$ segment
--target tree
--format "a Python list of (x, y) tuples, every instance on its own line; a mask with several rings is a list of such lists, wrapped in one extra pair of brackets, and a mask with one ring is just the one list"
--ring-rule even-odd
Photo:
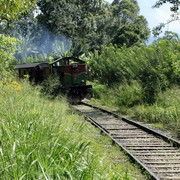
[(171, 5), (170, 10), (174, 12), (178, 12), (180, 4), (180, 1), (178, 0), (160, 0), (156, 2), (154, 6), (156, 8), (158, 8), (162, 5), (166, 3), (170, 3)]
[(162, 34), (162, 29), (168, 24), (174, 21), (176, 21), (180, 20), (180, 14), (179, 10), (180, 2), (179, 0), (159, 0), (159, 2), (158, 0), (154, 6), (152, 7), (157, 8), (158, 8), (164, 4), (166, 3), (170, 3), (171, 4), (170, 11), (174, 12), (173, 13), (171, 16), (171, 17), (167, 22), (163, 23), (161, 23), (153, 29), (153, 32), (154, 36), (158, 36), (161, 32)]
[(61, 1), (51, 0), (53, 1), (40, 0), (38, 4), (40, 8), (42, 13), (38, 17), (39, 22), (45, 26), (52, 34), (57, 35), (62, 35), (68, 38), (72, 41), (72, 49), (76, 55), (80, 54), (90, 48), (99, 46), (99, 41), (101, 41), (104, 36), (102, 29), (103, 24), (105, 24), (106, 16), (105, 5), (102, 0), (89, 0), (85, 1), (77, 0), (69, 0)]
[(7, 75), (8, 70), (14, 59), (14, 57), (13, 55), (15, 51), (15, 45), (17, 42), (17, 40), (6, 35), (2, 34), (2, 33), (8, 29), (10, 25), (12, 25), (14, 20), (16, 20), (25, 12), (26, 12), (33, 7), (35, 7), (36, 0), (18, 0), (14, 1), (10, 0), (9, 1), (5, 0), (0, 0), (0, 21), (1, 31), (2, 31), (0, 35), (0, 75), (1, 79)]
[(6, 28), (10, 25), (8, 24), (12, 24), (14, 20), (17, 20), (20, 16), (21, 18), (22, 14), (28, 11), (32, 8), (34, 8), (37, 1), (38, 0), (18, 0), (14, 1), (10, 0), (9, 1), (5, 0), (0, 0), (0, 22), (1, 26), (3, 24), (5, 27)]
[(116, 9), (113, 11), (114, 15), (119, 17), (124, 24), (127, 23), (133, 22), (133, 21), (138, 15), (140, 9), (139, 8), (138, 4), (136, 0), (115, 0), (112, 4), (112, 6), (116, 6)]
[(118, 29), (118, 33), (114, 36), (113, 43), (118, 45), (118, 47), (120, 47), (124, 44), (126, 44), (127, 47), (129, 47), (137, 43), (141, 43), (142, 42), (147, 38), (149, 34), (149, 30), (145, 27), (147, 27), (147, 23), (146, 22), (142, 16), (139, 16), (137, 20), (135, 22), (128, 25), (123, 26)]
[(113, 8), (113, 13), (115, 17), (118, 17), (119, 21), (120, 21), (119, 26), (116, 31), (112, 40), (113, 44), (117, 44), (119, 47), (125, 44), (129, 47), (138, 42), (142, 42), (147, 39), (150, 33), (150, 31), (148, 27), (148, 24), (145, 18), (144, 17), (139, 15), (139, 10), (140, 10), (138, 5), (137, 0), (114, 0), (112, 4)]
[[(128, 46), (133, 44), (140, 40), (146, 40), (149, 34), (149, 30), (147, 27), (147, 21), (143, 17), (138, 15), (139, 11), (139, 8), (136, 0), (129, 0), (117, 1), (110, 5), (106, 3), (102, 0), (89, 0), (85, 1), (77, 0), (67, 0), (61, 1), (51, 0), (53, 1), (40, 0), (38, 4), (40, 8), (42, 13), (38, 17), (39, 22), (45, 26), (52, 34), (57, 35), (62, 35), (70, 39), (72, 43), (72, 47), (75, 55), (79, 55), (85, 52), (99, 50), (101, 45), (107, 45), (111, 43), (117, 43), (119, 46), (123, 44), (120, 40), (116, 41), (119, 33), (126, 33), (122, 30), (127, 29), (129, 31), (133, 30), (132, 35), (133, 33), (136, 38), (128, 42)], [(126, 39), (130, 37), (127, 35)], [(128, 41), (124, 41), (125, 44)], [(133, 29), (134, 26), (136, 30)], [(136, 22), (136, 26), (134, 25)], [(141, 21), (138, 20), (141, 19)]]

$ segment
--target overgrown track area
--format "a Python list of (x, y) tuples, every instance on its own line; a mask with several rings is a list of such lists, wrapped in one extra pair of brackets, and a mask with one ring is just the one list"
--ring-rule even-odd
[(170, 179), (173, 180), (180, 180), (180, 142), (168, 137), (145, 126), (128, 119), (121, 117), (118, 115), (97, 107), (95, 107), (86, 103), (81, 103), (83, 104), (72, 106), (81, 113), (85, 115), (95, 126), (99, 128), (105, 133), (127, 153), (133, 160), (139, 164), (151, 175), (153, 179), (162, 180)]

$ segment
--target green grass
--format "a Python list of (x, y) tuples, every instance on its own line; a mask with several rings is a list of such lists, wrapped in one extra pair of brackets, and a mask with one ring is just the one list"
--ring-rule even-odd
[(123, 154), (125, 153), (119, 151), (119, 148), (111, 145), (111, 141), (105, 136), (101, 136), (98, 130), (93, 127), (80, 116), (76, 114), (70, 109), (66, 100), (62, 97), (51, 100), (41, 96), (38, 88), (36, 89), (25, 82), (21, 82), (21, 85), (14, 83), (7, 85), (2, 85), (0, 91), (0, 174), (1, 179), (84, 179), (135, 179), (146, 179), (147, 176), (142, 175), (140, 170), (135, 166), (130, 163), (128, 158)]
[(160, 129), (168, 130), (168, 131), (172, 132), (172, 134), (180, 138), (180, 88), (178, 87), (174, 87), (164, 92), (159, 94), (156, 101), (153, 105), (149, 106), (145, 105), (141, 105), (137, 106), (132, 109), (133, 113), (132, 117), (137, 118), (140, 120), (145, 121), (149, 123), (160, 124), (156, 127), (160, 127)]

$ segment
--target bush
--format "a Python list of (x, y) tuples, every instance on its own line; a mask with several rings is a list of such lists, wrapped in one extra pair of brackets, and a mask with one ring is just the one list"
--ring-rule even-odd
[(108, 91), (107, 87), (104, 85), (97, 83), (91, 83), (93, 87), (93, 97), (99, 99), (104, 95), (107, 95)]
[(143, 102), (143, 96), (142, 91), (143, 91), (141, 86), (137, 81), (133, 81), (133, 82), (129, 84), (127, 83), (125, 83), (121, 85), (116, 88), (114, 88), (114, 95), (116, 99), (116, 105), (119, 106), (124, 106), (131, 107), (135, 105)]
[(155, 102), (157, 94), (161, 91), (163, 91), (167, 88), (180, 83), (180, 60), (179, 62), (180, 57), (179, 53), (180, 49), (180, 43), (179, 39), (175, 40), (169, 40), (163, 39), (147, 47), (144, 45), (136, 46), (129, 48), (124, 47), (120, 48), (111, 45), (108, 47), (101, 47), (101, 53), (97, 52), (89, 56), (88, 66), (91, 72), (92, 79), (97, 80), (102, 84), (111, 87), (117, 84), (121, 83), (126, 82), (130, 83), (135, 80), (139, 82), (143, 88), (144, 102), (147, 103), (152, 104)]
[(124, 84), (113, 86), (115, 87), (109, 88), (104, 85), (96, 83), (92, 83), (93, 85), (93, 93), (94, 93), (93, 97), (97, 99), (95, 100), (96, 99), (92, 100), (95, 102), (100, 101), (102, 102), (100, 103), (110, 107), (118, 107), (122, 108), (123, 106), (128, 107), (132, 107), (137, 104), (141, 104), (143, 101), (143, 95), (142, 90), (143, 92), (141, 85), (136, 81), (134, 81), (131, 83), (124, 82)]
[(15, 62), (16, 64), (16, 60), (14, 56), (14, 53), (16, 49), (15, 48), (16, 43), (17, 45), (17, 40), (14, 38), (6, 36), (2, 34), (0, 34), (0, 80), (2, 79), (4, 80), (10, 76), (11, 75), (10, 71), (12, 67), (11, 67)]
[(52, 98), (53, 98), (60, 94), (60, 91), (61, 83), (58, 76), (49, 76), (48, 78), (44, 80), (41, 84), (42, 88), (41, 89), (41, 93), (44, 95), (46, 95)]

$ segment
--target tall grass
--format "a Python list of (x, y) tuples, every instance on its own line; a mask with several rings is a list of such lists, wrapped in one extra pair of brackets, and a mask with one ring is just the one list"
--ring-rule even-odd
[(39, 98), (39, 92), (29, 88), (23, 88), (20, 92), (10, 88), (6, 89), (6, 86), (1, 93), (0, 113), (1, 117), (1, 174), (4, 179), (12, 179), (10, 178), (20, 179), (24, 178), (27, 179), (31, 178), (36, 179), (52, 179), (60, 177), (67, 178), (86, 176), (92, 177), (94, 172), (90, 172), (87, 163), (86, 155), (82, 156), (88, 144), (81, 141), (80, 137), (77, 133), (77, 139), (73, 138), (71, 141), (69, 134), (73, 135), (73, 124), (67, 129), (63, 129), (65, 123), (69, 123), (71, 118), (77, 119), (77, 117), (72, 115), (68, 112), (67, 103), (62, 98), (60, 104), (57, 100), (52, 102), (45, 99)]
[[(121, 171), (116, 169), (119, 165), (114, 166), (107, 158), (107, 148), (102, 148), (103, 145), (91, 140), (90, 139), (98, 134), (93, 128), (83, 121), (82, 121), (80, 116), (75, 114), (70, 110), (66, 101), (62, 96), (57, 99), (50, 100), (44, 97), (40, 97), (39, 89), (35, 89), (25, 82), (21, 82), (21, 85), (16, 82), (8, 85), (1, 86), (0, 93), (0, 174), (1, 179), (89, 179), (128, 179), (132, 177), (127, 168), (135, 169), (128, 163), (122, 165)], [(97, 149), (97, 145), (102, 147), (101, 149)], [(135, 175), (140, 178), (143, 179), (140, 175)], [(99, 136), (99, 141), (102, 142), (102, 140)], [(136, 173), (139, 171), (135, 170), (133, 171)], [(126, 172), (122, 172), (124, 168)]]
[[(71, 139), (71, 135), (73, 138), (75, 120), (77, 116), (69, 114), (66, 101), (61, 98), (61, 104), (58, 100), (53, 102), (46, 99), (39, 98), (39, 92), (35, 91), (31, 88), (23, 88), (21, 92), (15, 90), (8, 87), (8, 89), (4, 88), (1, 92), (0, 113), (1, 117), (1, 176), (5, 179), (12, 179), (10, 178), (21, 179), (23, 178), (27, 179), (31, 178), (36, 179), (54, 179), (62, 177), (62, 179), (67, 179), (87, 177), (92, 178), (96, 172), (89, 171), (89, 165), (87, 161), (91, 156), (84, 153), (88, 144), (82, 141), (81, 140), (80, 134), (76, 134), (77, 137)], [(68, 126), (70, 128), (65, 129), (63, 128), (65, 123), (70, 123), (71, 120), (72, 125)], [(92, 154), (92, 165), (94, 163)]]
[(180, 138), (180, 91), (179, 85), (164, 92), (162, 92), (158, 94), (156, 102), (152, 105), (151, 106), (143, 105), (137, 106), (133, 108), (133, 117), (145, 121), (149, 123), (161, 124), (164, 130), (165, 129), (166, 129), (170, 131), (176, 136)]
[(121, 85), (116, 85), (110, 88), (107, 87), (107, 86), (96, 83), (93, 83), (93, 96), (94, 98), (93, 100), (95, 103), (96, 99), (99, 99), (101, 103), (105, 105), (110, 107), (115, 106), (122, 108), (122, 107), (129, 108), (135, 105), (144, 103), (143, 102), (143, 93), (142, 86), (136, 81), (131, 81), (133, 82), (129, 83), (126, 82)]
[(110, 88), (105, 87), (106, 91), (100, 89), (105, 85), (94, 85), (101, 88), (95, 88), (96, 92), (98, 89), (99, 91), (95, 93), (98, 94), (98, 99), (92, 99), (92, 103), (97, 103), (118, 111), (122, 114), (141, 121), (154, 124), (154, 126), (159, 128), (168, 130), (176, 136), (180, 138), (180, 90), (179, 86), (175, 86), (164, 91), (159, 92), (156, 97), (156, 101), (151, 105), (143, 103), (143, 98), (142, 87), (137, 81), (133, 81), (131, 84), (126, 83)]

